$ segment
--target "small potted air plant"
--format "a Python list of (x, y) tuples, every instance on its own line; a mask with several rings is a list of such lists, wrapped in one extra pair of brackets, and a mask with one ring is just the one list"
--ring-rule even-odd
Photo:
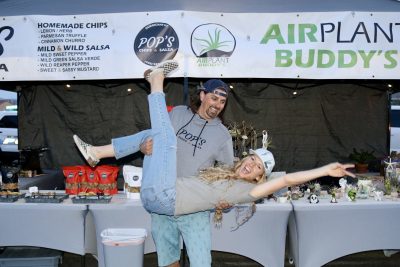
[(313, 183), (309, 183), (308, 188), (310, 189), (310, 193), (315, 194), (318, 196), (320, 196), (321, 190), (321, 185), (317, 182)]
[(398, 198), (399, 196), (399, 186), (395, 185), (397, 186), (393, 186), (392, 185), (390, 194), (392, 198)]
[(347, 192), (347, 196), (348, 200), (354, 202), (356, 199), (357, 194), (357, 190), (353, 187), (351, 187)]
[(329, 188), (328, 193), (331, 195), (332, 199), (336, 199), (336, 200), (341, 198), (342, 194), (340, 189), (339, 188), (334, 186), (334, 187)]
[(300, 187), (296, 186), (294, 187), (292, 187), (290, 193), (291, 191), (291, 199), (293, 200), (297, 200), (303, 197), (304, 195), (304, 194), (300, 189)]
[(374, 155), (374, 151), (369, 151), (361, 149), (359, 152), (356, 148), (353, 148), (353, 152), (349, 155), (349, 159), (355, 163), (355, 169), (357, 173), (364, 173), (368, 172), (368, 167), (370, 162), (376, 159)]

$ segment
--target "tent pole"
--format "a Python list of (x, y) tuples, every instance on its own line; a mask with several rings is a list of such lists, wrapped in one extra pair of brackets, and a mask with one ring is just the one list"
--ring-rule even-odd
[(388, 104), (388, 108), (387, 106), (388, 111), (388, 115), (387, 122), (388, 122), (387, 129), (387, 154), (390, 155), (390, 151), (391, 143), (390, 145), (391, 139), (391, 104), (392, 94), (392, 90), (388, 90), (387, 92)]
[(185, 72), (184, 79), (184, 89), (183, 102), (184, 104), (189, 106), (190, 102), (189, 104), (189, 93), (188, 82), (188, 78)]

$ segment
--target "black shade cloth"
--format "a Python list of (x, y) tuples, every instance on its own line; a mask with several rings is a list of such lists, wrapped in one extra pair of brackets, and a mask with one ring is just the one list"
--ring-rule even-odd
[(348, 156), (354, 148), (375, 151), (375, 155), (379, 157), (387, 156), (388, 118), (388, 98), (383, 85), (371, 85), (332, 83), (326, 82), (314, 84), (305, 82), (300, 84), (291, 83), (261, 83), (238, 84), (229, 98), (229, 104), (225, 113), (229, 120), (238, 122), (242, 121), (251, 122), (254, 127), (259, 130), (266, 129), (273, 140), (270, 149), (274, 153), (276, 164), (274, 170), (287, 171), (295, 171), (319, 166), (334, 161), (348, 162)]
[[(249, 80), (227, 80), (233, 87), (230, 94), (225, 114), (225, 123), (245, 121), (259, 131), (266, 129), (273, 140), (270, 149), (274, 154), (276, 161), (275, 171), (295, 171), (318, 166), (333, 161), (348, 162), (348, 156), (354, 148), (375, 151), (376, 157), (384, 157), (388, 152), (388, 100), (387, 85), (383, 83), (368, 84), (333, 81), (291, 81), (287, 82), (267, 80)], [(41, 160), (42, 168), (51, 169), (69, 165), (85, 164), (73, 142), (72, 135), (77, 134), (84, 140), (92, 144), (101, 145), (109, 144), (111, 138), (131, 134), (149, 127), (147, 96), (149, 92), (148, 85), (141, 80), (134, 80), (100, 84), (86, 83), (73, 83), (69, 89), (62, 83), (28, 85), (22, 88), (19, 100), (19, 135), (20, 149), (27, 147), (48, 147)], [(178, 79), (166, 80), (167, 105), (183, 104), (183, 79)], [(141, 165), (141, 152), (118, 161), (111, 159), (100, 162), (121, 165), (127, 163)], [(192, 79), (189, 84), (191, 93), (195, 90), (198, 80)]]

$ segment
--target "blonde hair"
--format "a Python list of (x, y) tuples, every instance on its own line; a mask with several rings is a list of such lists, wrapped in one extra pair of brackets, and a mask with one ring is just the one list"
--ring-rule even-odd
[[(232, 167), (231, 167), (224, 165), (218, 165), (214, 167), (210, 167), (201, 171), (200, 170), (199, 177), (202, 179), (210, 183), (217, 181), (226, 179), (227, 180), (240, 179), (240, 178), (236, 176), (235, 172), (241, 167), (243, 163), (245, 158), (238, 162)], [(257, 184), (264, 183), (266, 180), (265, 169), (263, 173), (263, 174), (257, 177), (255, 177), (254, 181), (244, 180), (243, 178), (243, 180), (248, 182)]]
[[(235, 172), (241, 167), (243, 163), (245, 158), (238, 162), (232, 167), (224, 165), (218, 165), (214, 167), (210, 167), (199, 172), (199, 177), (209, 183), (212, 183), (216, 181), (223, 180), (241, 180), (237, 177)], [(247, 214), (239, 221), (238, 210), (237, 208), (236, 225), (235, 230), (240, 226), (250, 219), (255, 212), (256, 208), (254, 201), (249, 208)], [(214, 214), (213, 220), (214, 224), (218, 228), (220, 228), (222, 224), (223, 214), (223, 210), (219, 208), (216, 208)], [(266, 180), (265, 168), (263, 174), (262, 174), (251, 181), (242, 179), (244, 181), (256, 184), (264, 183)]]

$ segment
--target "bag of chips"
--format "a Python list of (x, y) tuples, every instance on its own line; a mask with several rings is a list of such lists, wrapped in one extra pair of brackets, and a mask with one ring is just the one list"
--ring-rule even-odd
[(92, 193), (96, 194), (99, 193), (99, 188), (98, 190), (99, 182), (99, 178), (98, 174), (96, 170), (97, 167), (92, 168), (92, 167), (86, 165), (82, 167), (84, 167), (86, 175), (85, 174), (86, 181), (85, 179), (84, 188), (79, 192), (86, 193)]
[(103, 193), (105, 195), (111, 195), (116, 194), (118, 193), (117, 182), (119, 167), (115, 166), (105, 165), (100, 165), (95, 168), (98, 178), (98, 191), (99, 193)]
[(78, 166), (66, 166), (62, 167), (63, 172), (65, 179), (65, 188), (66, 194), (73, 195), (77, 195), (81, 190), (82, 183), (85, 179), (85, 175), (86, 175), (84, 166)]

